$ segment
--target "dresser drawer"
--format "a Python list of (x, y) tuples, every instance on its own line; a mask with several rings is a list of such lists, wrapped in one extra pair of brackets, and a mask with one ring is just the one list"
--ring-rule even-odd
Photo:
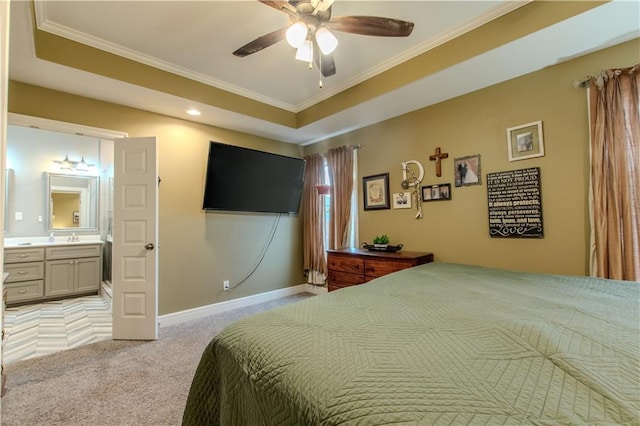
[(360, 284), (365, 282), (364, 276), (361, 274), (355, 274), (337, 271), (333, 270), (329, 270), (328, 275), (328, 283), (331, 285), (343, 287), (353, 285)]
[(44, 279), (44, 262), (26, 262), (28, 263), (11, 264), (5, 265), (4, 270), (10, 274), (4, 283), (18, 282), (22, 281)]
[(6, 292), (6, 303), (8, 304), (40, 298), (44, 296), (44, 280), (35, 280), (33, 281), (27, 281), (23, 282), (6, 284), (5, 286)]
[(327, 287), (327, 289), (329, 292), (340, 289), (352, 286), (353, 285), (358, 285), (356, 284), (351, 284), (347, 285), (341, 284), (332, 283), (330, 280)]
[(9, 263), (28, 262), (40, 261), (44, 260), (44, 248), (21, 248), (17, 249), (5, 249), (4, 256), (4, 262), (5, 264)]
[(383, 260), (373, 259), (367, 259), (365, 263), (365, 275), (369, 278), (374, 278), (382, 276), (387, 274), (405, 269), (415, 265), (412, 261), (391, 260), (387, 259)]
[(346, 256), (336, 255), (329, 253), (327, 261), (329, 271), (330, 270), (339, 271), (360, 274), (364, 274), (364, 259), (358, 257), (350, 256)]
[(47, 260), (89, 257), (98, 257), (101, 253), (101, 245), (62, 245), (58, 247), (51, 247), (46, 249), (46, 254)]

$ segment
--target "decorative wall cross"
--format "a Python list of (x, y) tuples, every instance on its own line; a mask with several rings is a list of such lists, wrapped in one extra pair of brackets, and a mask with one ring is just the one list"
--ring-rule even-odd
[(437, 146), (435, 153), (435, 154), (430, 156), (429, 159), (436, 162), (436, 175), (437, 177), (441, 177), (442, 173), (441, 172), (441, 159), (449, 158), (448, 157), (448, 153), (441, 153), (441, 148)]

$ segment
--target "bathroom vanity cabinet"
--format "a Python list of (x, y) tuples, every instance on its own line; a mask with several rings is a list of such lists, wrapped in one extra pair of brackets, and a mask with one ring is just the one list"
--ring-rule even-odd
[(102, 243), (81, 243), (55, 244), (39, 246), (35, 245), (23, 247), (5, 247), (4, 269), (9, 275), (5, 283), (7, 305), (39, 301), (49, 299), (98, 293), (100, 287), (102, 262), (101, 261)]

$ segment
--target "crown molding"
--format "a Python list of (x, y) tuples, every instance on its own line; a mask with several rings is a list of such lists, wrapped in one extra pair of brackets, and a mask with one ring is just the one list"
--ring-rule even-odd
[(38, 29), (116, 55), (220, 89), (247, 98), (283, 109), (288, 112), (297, 113), (384, 72), (410, 59), (441, 45), (527, 4), (534, 0), (521, 0), (502, 4), (492, 10), (456, 29), (424, 42), (371, 68), (364, 73), (357, 75), (338, 86), (323, 90), (320, 94), (296, 105), (280, 101), (179, 66), (136, 51), (72, 29), (48, 20), (47, 15), (47, 1), (34, 1), (36, 24)]
[(299, 111), (296, 106), (256, 93), (208, 76), (136, 51), (72, 29), (48, 20), (46, 1), (34, 1), (37, 29), (61, 37), (125, 58), (174, 74), (247, 98), (267, 104), (294, 113)]

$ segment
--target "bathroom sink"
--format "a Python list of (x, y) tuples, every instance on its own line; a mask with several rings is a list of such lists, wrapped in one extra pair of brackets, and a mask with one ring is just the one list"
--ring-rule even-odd
[(5, 238), (4, 243), (4, 247), (41, 247), (76, 244), (101, 244), (103, 243), (98, 236), (90, 236), (89, 238), (85, 237), (80, 239), (80, 241), (73, 241), (75, 242), (67, 241), (67, 237), (56, 237), (56, 241), (48, 241), (47, 237), (39, 237), (31, 238), (33, 237), (17, 238)]

